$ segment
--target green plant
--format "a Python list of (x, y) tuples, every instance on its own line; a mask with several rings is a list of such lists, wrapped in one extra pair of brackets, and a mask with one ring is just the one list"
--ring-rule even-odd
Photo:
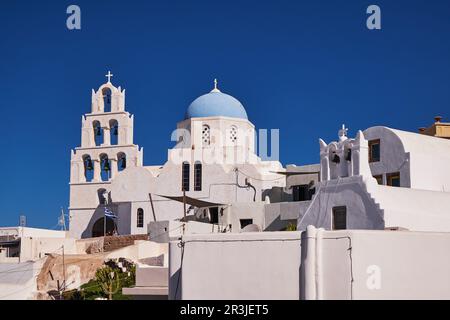
[(71, 290), (64, 293), (64, 299), (69, 300), (94, 300), (97, 298), (106, 298), (114, 300), (127, 300), (132, 298), (122, 294), (122, 288), (133, 286), (135, 283), (135, 272), (136, 268), (134, 264), (130, 264), (126, 265), (126, 271), (124, 272), (113, 263), (109, 263), (96, 271), (95, 278), (81, 286), (79, 290)]
[(297, 225), (293, 223), (288, 223), (287, 228), (286, 226), (286, 231), (296, 231), (297, 229)]
[(96, 273), (96, 280), (99, 285), (102, 289), (105, 294), (107, 295), (109, 300), (112, 300), (113, 294), (117, 293), (120, 289), (120, 281), (118, 273), (116, 270), (108, 266), (97, 270)]

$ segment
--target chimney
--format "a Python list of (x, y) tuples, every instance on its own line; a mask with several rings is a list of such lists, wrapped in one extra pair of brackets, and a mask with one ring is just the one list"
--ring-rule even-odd
[(440, 116), (435, 116), (434, 119), (436, 123), (439, 123), (441, 121), (442, 117)]

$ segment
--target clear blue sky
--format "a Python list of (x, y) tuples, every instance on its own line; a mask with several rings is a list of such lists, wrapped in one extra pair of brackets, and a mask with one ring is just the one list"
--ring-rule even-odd
[[(171, 133), (193, 99), (211, 89), (213, 78), (218, 77), (221, 90), (238, 98), (245, 106), (250, 120), (259, 128), (280, 128), (282, 164), (307, 164), (318, 162), (318, 139), (335, 140), (342, 122), (350, 128), (349, 135), (373, 125), (383, 125), (411, 131), (430, 124), (437, 114), (450, 121), (450, 1), (353, 1), (343, 0), (249, 1), (173, 0), (143, 1), (16, 1), (0, 2), (0, 106), (2, 114), (0, 193), (0, 225), (17, 225), (20, 212), (27, 216), (29, 226), (55, 227), (60, 206), (68, 207), (70, 150), (80, 144), (81, 115), (90, 111), (91, 88), (97, 89), (105, 80), (104, 74), (110, 69), (114, 75), (113, 83), (127, 89), (126, 109), (135, 115), (135, 142), (144, 148), (145, 165), (162, 164), (166, 159)], [(380, 5), (382, 12), (382, 31), (369, 31), (366, 27), (366, 7), (371, 4)], [(82, 14), (82, 31), (69, 31), (66, 27), (66, 7), (71, 4), (80, 5)]]

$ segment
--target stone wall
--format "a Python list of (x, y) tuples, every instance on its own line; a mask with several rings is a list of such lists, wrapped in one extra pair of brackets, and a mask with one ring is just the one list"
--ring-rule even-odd
[(107, 252), (122, 248), (128, 246), (133, 245), (135, 240), (148, 240), (149, 238), (147, 234), (144, 234), (140, 235), (134, 235), (112, 236), (108, 236), (104, 237), (103, 249), (105, 253), (106, 252)]

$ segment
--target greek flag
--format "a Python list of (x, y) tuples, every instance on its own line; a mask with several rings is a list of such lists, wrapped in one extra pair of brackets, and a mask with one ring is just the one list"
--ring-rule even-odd
[(115, 219), (117, 219), (117, 217), (110, 209), (105, 207), (104, 209), (105, 215), (105, 216)]

